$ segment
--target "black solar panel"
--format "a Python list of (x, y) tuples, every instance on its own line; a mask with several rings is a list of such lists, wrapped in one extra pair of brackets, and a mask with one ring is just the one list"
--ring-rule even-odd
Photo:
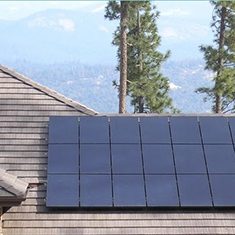
[(147, 204), (148, 206), (159, 207), (175, 207), (179, 206), (179, 200), (177, 190), (176, 176), (174, 175), (146, 175), (145, 178), (146, 184)]
[(126, 143), (133, 144), (139, 144), (140, 142), (140, 136), (138, 119), (134, 117), (112, 117), (110, 118), (111, 136), (111, 143), (120, 144), (128, 144)]
[(68, 143), (78, 143), (78, 117), (72, 117), (56, 116), (52, 116), (54, 117), (50, 117), (49, 128), (49, 142), (50, 144), (55, 143), (53, 144)]
[(133, 206), (133, 207), (146, 206), (145, 194), (144, 185), (144, 181), (143, 176), (139, 175), (114, 175), (113, 177), (113, 181), (114, 201), (114, 206), (122, 207), (126, 207)]
[(79, 161), (79, 148), (78, 144), (50, 144), (48, 148), (48, 155), (50, 156), (48, 160), (48, 173), (60, 173), (64, 174), (65, 173), (78, 173)]
[(235, 203), (235, 174), (227, 175), (220, 174), (218, 175), (212, 175), (211, 174), (210, 179), (212, 190), (212, 194), (215, 207), (216, 206), (220, 207), (224, 207), (233, 205), (234, 207)]
[(116, 174), (141, 174), (143, 173), (143, 169), (141, 153), (141, 149), (140, 145), (134, 144), (127, 144), (123, 145), (119, 144), (112, 144), (111, 148), (112, 162), (113, 173)]
[(220, 174), (220, 173), (224, 174), (229, 173), (235, 173), (235, 156), (234, 147), (231, 145), (206, 145), (205, 148), (205, 154), (207, 162), (208, 168), (209, 173)]
[(80, 172), (83, 173), (94, 174), (98, 174), (102, 173), (103, 174), (110, 174), (111, 172), (110, 151), (110, 145), (108, 144), (84, 144), (80, 146)]
[(111, 175), (81, 175), (80, 178), (80, 205), (83, 207), (97, 207), (112, 206), (112, 190)]
[(209, 183), (207, 175), (178, 175), (178, 177), (179, 193), (181, 206), (192, 207), (196, 207), (194, 206), (201, 207), (211, 207), (212, 205), (211, 193), (210, 192)]
[(108, 144), (109, 142), (109, 125), (108, 118), (106, 117), (96, 117), (96, 118), (88, 116), (82, 116), (84, 117), (80, 117), (80, 143), (82, 144), (86, 143), (91, 144), (91, 143), (96, 144), (104, 143)]
[(174, 153), (176, 168), (176, 172), (179, 174), (205, 174), (207, 173), (206, 164), (204, 156), (203, 149), (201, 145), (173, 145)]
[(202, 135), (202, 139), (204, 144), (232, 144), (232, 140), (230, 132), (227, 118), (223, 117), (201, 117), (199, 118), (201, 129)]
[(171, 145), (153, 145), (143, 144), (143, 156), (145, 173), (148, 174), (174, 174), (175, 172), (173, 157), (173, 154)]
[(47, 207), (104, 208), (133, 208), (138, 207), (157, 208), (174, 207), (178, 208), (193, 207), (235, 207), (235, 152), (234, 148), (235, 128), (235, 118), (218, 117), (205, 117), (188, 116), (162, 117), (153, 116), (135, 117), (125, 116), (119, 117), (83, 116), (81, 117), (50, 117), (49, 127), (47, 183)]
[(230, 128), (233, 141), (234, 144), (235, 142), (235, 117), (231, 117), (229, 118), (228, 119)]
[(46, 205), (49, 207), (78, 207), (79, 203), (79, 182), (78, 175), (68, 174), (67, 175), (61, 174), (49, 174), (47, 180), (47, 200)]
[(142, 143), (153, 144), (169, 144), (171, 143), (169, 126), (168, 119), (168, 117), (141, 117), (140, 120), (141, 133)]
[(197, 117), (192, 117), (188, 116), (190, 117), (171, 117), (170, 120), (171, 129), (172, 139), (173, 143), (194, 144), (201, 144), (201, 140), (198, 122)]

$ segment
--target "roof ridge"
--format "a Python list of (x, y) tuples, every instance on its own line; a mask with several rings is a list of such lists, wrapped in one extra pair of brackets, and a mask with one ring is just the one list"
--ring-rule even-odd
[(0, 65), (0, 70), (1, 70), (5, 73), (21, 81), (26, 84), (31, 86), (44, 93), (69, 106), (74, 108), (76, 110), (88, 115), (94, 115), (98, 113), (94, 110), (89, 108), (84, 105), (69, 98), (61, 94), (54, 90), (42, 85), (19, 73), (14, 70), (9, 68), (2, 65)]

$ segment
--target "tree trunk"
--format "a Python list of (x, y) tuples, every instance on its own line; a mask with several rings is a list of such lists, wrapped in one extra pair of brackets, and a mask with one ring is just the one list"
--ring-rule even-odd
[[(221, 82), (219, 81), (218, 80), (224, 62), (223, 59), (222, 50), (224, 46), (225, 42), (225, 25), (226, 11), (226, 7), (222, 7), (221, 12), (220, 30), (219, 35), (219, 53), (218, 66), (217, 77), (215, 87), (217, 87), (217, 83)], [(221, 95), (217, 90), (215, 97), (215, 112), (217, 113), (221, 113), (222, 111)]]
[(121, 2), (121, 10), (120, 29), (120, 54), (121, 52), (120, 61), (120, 78), (119, 97), (119, 113), (125, 113), (126, 111), (126, 103), (127, 83), (127, 32), (128, 10), (128, 2), (122, 1)]
[[(139, 79), (141, 79), (141, 77), (143, 69), (143, 58), (142, 53), (140, 47), (138, 52), (139, 60), (139, 72), (140, 76)], [(141, 96), (139, 98), (138, 96), (139, 113), (143, 113), (144, 111), (144, 98), (145, 97)], [(137, 9), (137, 22), (138, 36), (140, 37), (141, 30), (141, 26), (140, 17), (139, 9)]]

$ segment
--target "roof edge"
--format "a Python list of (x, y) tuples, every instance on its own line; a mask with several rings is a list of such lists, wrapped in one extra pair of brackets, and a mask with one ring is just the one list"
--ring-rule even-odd
[(235, 113), (226, 113), (228, 114), (223, 113), (217, 114), (219, 113), (178, 113), (180, 114), (162, 113), (126, 113), (122, 114), (118, 113), (99, 113), (95, 116), (114, 117), (112, 116), (125, 117), (205, 117), (203, 116), (210, 117), (235, 117)]
[(94, 111), (96, 110), (91, 109), (80, 103), (68, 98), (65, 96), (47, 87), (42, 85), (19, 73), (14, 70), (9, 68), (2, 65), (0, 65), (0, 70), (1, 70), (5, 73), (17, 79), (18, 80), (22, 81), (22, 82), (35, 88), (49, 96), (50, 96), (61, 102), (62, 102), (67, 105), (74, 108), (76, 110), (88, 115), (95, 115), (99, 112)]

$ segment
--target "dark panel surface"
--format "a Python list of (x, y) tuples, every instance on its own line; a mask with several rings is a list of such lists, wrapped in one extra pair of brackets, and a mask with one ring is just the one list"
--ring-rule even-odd
[(148, 174), (173, 174), (175, 173), (173, 157), (171, 145), (155, 145), (143, 144), (143, 153), (144, 165), (145, 173)]
[(144, 183), (143, 176), (139, 175), (114, 175), (113, 178), (114, 201), (114, 206), (120, 207), (124, 206), (125, 207), (131, 207), (129, 206), (135, 207), (142, 206), (146, 206), (144, 188)]
[(109, 143), (109, 126), (108, 117), (97, 117), (83, 116), (85, 117), (80, 117), (80, 143), (96, 143), (94, 144), (103, 143)]
[(133, 143), (137, 144), (140, 143), (140, 138), (139, 127), (138, 118), (136, 117), (110, 117), (111, 137), (111, 143), (123, 143), (121, 144)]
[(180, 199), (181, 206), (190, 207), (196, 207), (194, 206), (203, 207), (211, 207), (212, 205), (212, 201), (210, 192), (209, 188), (209, 184), (207, 175), (178, 175), (177, 178), (178, 178), (178, 182)]
[(55, 144), (64, 143), (78, 143), (78, 117), (55, 116), (54, 116), (52, 116), (51, 118), (50, 116), (49, 127), (49, 143), (57, 143)]
[(177, 191), (176, 179), (174, 175), (146, 175), (145, 177), (146, 183), (147, 203), (148, 206), (157, 206), (164, 207), (179, 206), (179, 201)]
[(185, 174), (190, 173), (188, 174), (199, 173), (207, 173), (206, 168), (205, 160), (202, 147), (201, 145), (173, 145), (174, 153), (176, 168), (176, 172), (180, 174), (181, 173)]
[(142, 174), (143, 172), (142, 159), (141, 154), (141, 150), (140, 145), (132, 144), (120, 145), (122, 144), (112, 144), (111, 148), (112, 156), (112, 161), (113, 173), (116, 174)]
[(201, 142), (200, 132), (198, 123), (197, 118), (198, 117), (170, 117), (170, 123), (172, 138), (173, 143), (182, 143), (186, 144), (195, 143), (200, 144)]
[(171, 142), (169, 128), (168, 117), (141, 117), (140, 119), (141, 133), (142, 143), (152, 144), (157, 143), (166, 143), (170, 144)]
[(71, 175), (73, 174), (67, 175), (55, 175), (57, 174), (51, 175), (49, 173), (48, 177), (47, 186), (47, 198), (46, 205), (49, 207), (78, 207), (79, 205), (79, 187), (78, 175)]
[(209, 173), (235, 173), (235, 155), (234, 150), (232, 145), (206, 145), (204, 146), (205, 150), (205, 154), (207, 162), (208, 170)]
[(229, 129), (227, 118), (223, 117), (199, 117), (202, 134), (203, 143), (206, 144), (232, 144), (232, 140)]
[(216, 206), (235, 206), (235, 175), (210, 175), (210, 179), (212, 190), (212, 194), (215, 207)]
[(111, 175), (81, 175), (80, 178), (80, 205), (84, 207), (93, 207), (112, 206), (112, 192)]
[(101, 173), (111, 173), (110, 154), (110, 148), (109, 144), (81, 144), (80, 147), (80, 172), (83, 173), (90, 173), (94, 174)]
[(73, 173), (78, 174), (79, 160), (79, 145), (77, 144), (49, 144), (48, 149), (48, 173)]
[(230, 127), (231, 133), (233, 139), (233, 143), (235, 143), (235, 117), (229, 117), (228, 119)]

